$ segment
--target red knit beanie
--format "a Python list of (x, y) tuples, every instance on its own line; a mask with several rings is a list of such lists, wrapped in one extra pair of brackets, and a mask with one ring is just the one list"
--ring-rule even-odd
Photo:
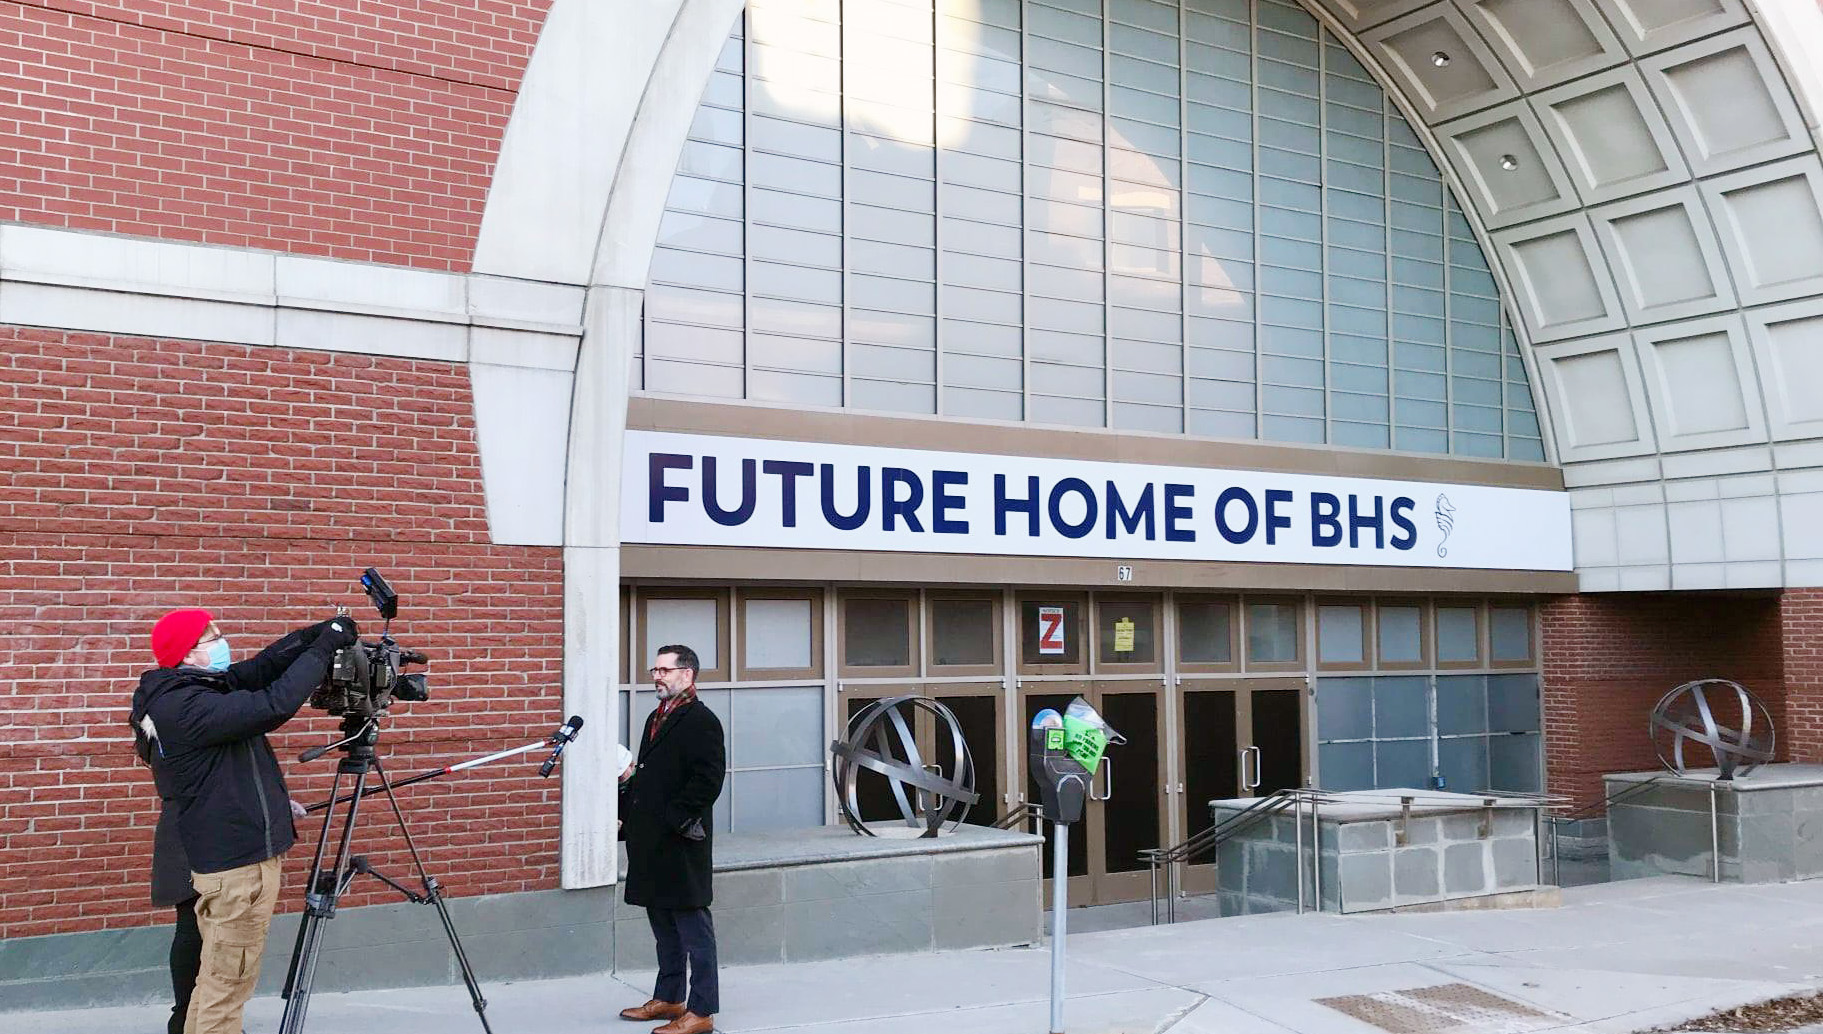
[(153, 655), (161, 667), (176, 667), (191, 652), (213, 620), (211, 612), (201, 609), (181, 609), (168, 612), (156, 622), (151, 633), (151, 647)]

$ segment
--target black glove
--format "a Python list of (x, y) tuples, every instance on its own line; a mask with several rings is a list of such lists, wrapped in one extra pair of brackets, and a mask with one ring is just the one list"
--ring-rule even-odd
[(707, 837), (700, 817), (693, 817), (678, 829), (679, 836), (691, 841), (702, 841)]
[(307, 647), (314, 645), (319, 636), (329, 627), (332, 621), (337, 620), (332, 618), (304, 627), (298, 631), (303, 643)]
[(353, 618), (346, 616), (339, 616), (319, 624), (320, 629), (312, 646), (319, 651), (332, 652), (354, 645), (358, 640), (359, 630)]

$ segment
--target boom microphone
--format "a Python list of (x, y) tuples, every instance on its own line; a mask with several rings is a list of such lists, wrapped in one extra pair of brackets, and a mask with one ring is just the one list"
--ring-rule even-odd
[(552, 736), (556, 744), (551, 754), (541, 766), (540, 771), (541, 777), (548, 777), (554, 769), (562, 752), (569, 742), (573, 741), (585, 723), (581, 716), (572, 715), (565, 724)]

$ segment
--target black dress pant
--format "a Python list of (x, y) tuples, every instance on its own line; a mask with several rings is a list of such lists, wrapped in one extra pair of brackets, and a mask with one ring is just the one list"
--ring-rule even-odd
[[(719, 997), (715, 935), (709, 908), (682, 910), (647, 907), (648, 918), (655, 937), (658, 967), (653, 997), (666, 1003), (685, 1002), (687, 1010), (699, 1016), (711, 1016), (719, 1012)], [(686, 959), (688, 963), (688, 993), (686, 1001)]]
[(176, 921), (169, 956), (169, 965), (174, 996), (172, 1015), (167, 1026), (168, 1034), (183, 1034), (186, 1016), (200, 969), (203, 941), (195, 915), (196, 898), (192, 898), (175, 906)]

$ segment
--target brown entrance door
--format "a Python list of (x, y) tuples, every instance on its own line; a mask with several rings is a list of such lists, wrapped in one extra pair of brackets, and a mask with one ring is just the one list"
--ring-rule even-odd
[[(1165, 832), (1163, 801), (1164, 692), (1157, 680), (1027, 683), (1019, 695), (1021, 729), (1027, 729), (1035, 713), (1047, 707), (1062, 713), (1077, 695), (1086, 699), (1127, 742), (1109, 748), (1092, 782), (1083, 820), (1072, 827), (1068, 847), (1068, 899), (1071, 906), (1138, 900), (1149, 894), (1149, 872), (1138, 852), (1163, 845)], [(1039, 799), (1022, 753), (1018, 776), (1027, 800)], [(1044, 878), (1052, 878), (1051, 825), (1045, 824)]]
[[(1209, 801), (1259, 796), (1303, 785), (1305, 772), (1303, 702), (1305, 696), (1302, 678), (1182, 678), (1178, 687), (1179, 741), (1184, 791), (1180, 796), (1180, 823), (1186, 838), (1211, 827)], [(1182, 876), (1182, 889), (1193, 894), (1215, 890), (1213, 858), (1191, 859)]]

